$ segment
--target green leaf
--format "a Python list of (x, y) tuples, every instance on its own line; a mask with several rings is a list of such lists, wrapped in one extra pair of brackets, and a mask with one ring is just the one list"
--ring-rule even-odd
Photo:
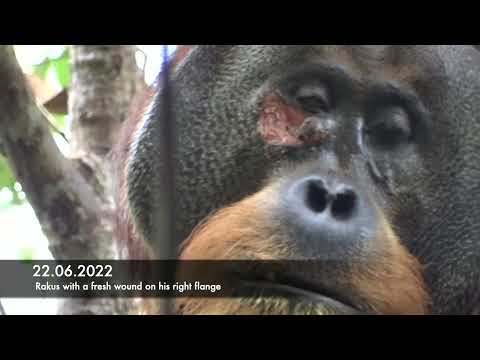
[(5, 157), (4, 157), (0, 155), (0, 189), (4, 187), (8, 187), (14, 190), (15, 178), (13, 174)]
[(35, 249), (30, 247), (22, 247), (20, 251), (20, 259), (23, 260), (33, 260), (35, 256)]
[(66, 125), (65, 126), (66, 119), (66, 115), (62, 114), (52, 114), (52, 115), (54, 118), (56, 127), (61, 131), (65, 131)]
[(49, 71), (53, 71), (59, 83), (63, 88), (67, 87), (70, 83), (70, 74), (69, 57), (69, 53), (66, 48), (61, 56), (56, 58), (47, 58), (41, 63), (33, 66), (34, 74), (45, 81)]
[(70, 71), (68, 51), (65, 51), (62, 56), (56, 59), (51, 60), (51, 63), (55, 70), (57, 78), (59, 82), (63, 88), (68, 87), (70, 83)]

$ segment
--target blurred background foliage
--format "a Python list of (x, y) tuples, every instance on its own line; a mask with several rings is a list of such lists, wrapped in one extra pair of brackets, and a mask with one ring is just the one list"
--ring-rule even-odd
[[(69, 50), (70, 45), (14, 45), (15, 54), (37, 103), (51, 123), (52, 134), (59, 148), (64, 154), (68, 154), (69, 148), (69, 140), (68, 91), (71, 81)], [(0, 259), (20, 259), (24, 260), (33, 259), (45, 260), (52, 259), (47, 240), (43, 234), (41, 228), (21, 186), (17, 181), (4, 155), (0, 143)], [(143, 71), (146, 84), (152, 84), (161, 67), (162, 59), (162, 45), (137, 45), (136, 61), (139, 68)], [(2, 303), (9, 314), (52, 314), (56, 312), (56, 299), (1, 299)], [(169, 54), (175, 50), (176, 45), (168, 45)]]
[[(20, 66), (25, 74), (27, 81), (38, 104), (50, 120), (53, 137), (62, 152), (68, 155), (69, 121), (67, 106), (68, 96), (68, 90), (71, 80), (69, 52), (69, 45), (14, 45), (15, 53)], [(50, 258), (48, 247), (32, 209), (29, 205), (20, 183), (17, 182), (7, 160), (4, 156), (0, 145), (0, 259), (41, 259)], [(151, 84), (154, 80), (161, 66), (162, 58), (162, 45), (138, 45), (136, 60), (139, 68), (143, 70), (146, 83)], [(175, 50), (175, 45), (168, 45), (169, 54)], [(21, 224), (19, 229), (19, 220)]]

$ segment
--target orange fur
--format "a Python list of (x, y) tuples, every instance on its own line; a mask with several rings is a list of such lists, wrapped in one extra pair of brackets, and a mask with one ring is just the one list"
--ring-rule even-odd
[[(295, 255), (295, 249), (286, 247), (284, 241), (280, 241), (283, 236), (275, 220), (269, 217), (268, 209), (275, 196), (275, 189), (268, 187), (266, 189), (218, 212), (198, 226), (184, 245), (180, 258), (184, 260), (275, 260), (292, 259)], [(348, 287), (353, 294), (365, 304), (372, 313), (381, 314), (426, 314), (428, 305), (428, 295), (423, 282), (419, 263), (400, 243), (387, 222), (383, 220), (375, 239), (372, 239), (374, 255), (363, 263), (354, 263), (348, 269), (332, 274)], [(184, 314), (287, 314), (292, 305), (288, 299), (252, 299), (182, 298), (177, 301), (178, 310)], [(320, 313), (325, 309), (319, 309), (307, 304), (298, 304), (298, 312), (303, 313)]]
[(372, 264), (361, 265), (357, 264), (350, 275), (351, 286), (356, 290), (362, 299), (369, 304), (373, 312), (380, 314), (389, 315), (401, 314), (406, 315), (419, 315), (426, 314), (428, 310), (429, 298), (425, 284), (422, 277), (422, 269), (420, 264), (400, 242), (385, 219), (376, 238), (376, 243), (387, 245), (385, 250), (379, 253)]

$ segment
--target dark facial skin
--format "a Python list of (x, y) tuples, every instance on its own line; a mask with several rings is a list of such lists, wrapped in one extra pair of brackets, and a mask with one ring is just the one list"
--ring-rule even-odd
[[(432, 314), (467, 314), (480, 312), (480, 134), (480, 55), (473, 46), (435, 46), (275, 45), (215, 46), (197, 46), (174, 73), (174, 108), (177, 122), (179, 171), (177, 175), (178, 231), (179, 242), (189, 234), (197, 223), (211, 212), (259, 190), (267, 179), (279, 180), (287, 168), (294, 172), (307, 166), (315, 167), (350, 180), (370, 196), (388, 220), (402, 243), (425, 267), (424, 274), (432, 300)], [(138, 227), (147, 239), (153, 222), (149, 215), (150, 183), (163, 175), (154, 169), (152, 153), (157, 153), (158, 119), (153, 110), (145, 122), (132, 152), (135, 156), (129, 168), (129, 198)], [(281, 137), (266, 138), (259, 128), (264, 100), (275, 93), (293, 109), (309, 116), (309, 125), (286, 133), (299, 141), (282, 141)], [(152, 109), (160, 108), (162, 99), (158, 96)]]

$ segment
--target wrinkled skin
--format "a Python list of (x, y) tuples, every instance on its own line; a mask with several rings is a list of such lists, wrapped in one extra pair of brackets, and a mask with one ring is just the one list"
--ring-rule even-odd
[[(266, 180), (281, 176), (283, 167), (295, 168), (305, 163), (333, 161), (336, 172), (352, 178), (371, 194), (405, 247), (425, 266), (424, 275), (432, 301), (431, 312), (437, 314), (467, 314), (480, 312), (480, 54), (471, 46), (423, 46), (264, 45), (216, 46), (196, 46), (179, 66), (173, 77), (174, 107), (177, 122), (179, 171), (177, 176), (178, 224), (179, 242), (185, 238), (199, 222), (211, 212), (260, 190)], [(259, 131), (260, 104), (271, 90), (306, 79), (314, 79), (316, 85), (327, 89), (333, 137), (328, 143), (299, 146), (276, 144), (266, 141)], [(158, 152), (158, 110), (163, 99), (157, 95), (152, 110), (137, 135), (128, 174), (128, 195), (138, 229), (148, 241), (153, 222), (150, 205), (152, 183), (163, 175), (153, 168)], [(385, 131), (379, 133), (372, 127), (384, 107), (389, 109), (395, 105), (400, 108), (409, 128), (408, 142), (395, 132), (391, 142)], [(345, 78), (337, 77), (335, 71), (325, 72), (325, 68), (340, 69)], [(400, 120), (399, 129), (405, 128), (404, 120)], [(399, 92), (389, 92), (393, 86)]]

